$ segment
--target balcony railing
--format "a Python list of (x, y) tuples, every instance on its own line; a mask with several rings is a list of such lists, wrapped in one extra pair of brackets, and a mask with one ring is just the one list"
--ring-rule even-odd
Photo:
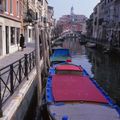
[(36, 13), (31, 9), (29, 9), (25, 12), (24, 13), (23, 18), (24, 22), (32, 23), (35, 19), (36, 21)]

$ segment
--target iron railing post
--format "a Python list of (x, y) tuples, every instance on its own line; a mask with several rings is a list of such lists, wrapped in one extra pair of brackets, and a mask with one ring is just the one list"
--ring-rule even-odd
[(33, 51), (32, 54), (33, 64), (33, 68), (35, 65), (35, 56), (34, 55), (35, 51)]
[(31, 64), (32, 60), (31, 57), (32, 53), (30, 53), (29, 56), (29, 64), (30, 66), (29, 67), (31, 72), (32, 67), (31, 69)]
[(3, 115), (2, 109), (2, 105), (1, 92), (1, 72), (0, 75), (0, 119)]
[(28, 81), (28, 54), (24, 54), (25, 58), (25, 75)]
[(19, 82), (20, 84), (22, 80), (21, 71), (21, 58), (19, 61)]
[(11, 92), (11, 96), (14, 92), (14, 88), (13, 81), (14, 78), (13, 73), (13, 64), (11, 64), (10, 67), (10, 86), (11, 90), (10, 88)]

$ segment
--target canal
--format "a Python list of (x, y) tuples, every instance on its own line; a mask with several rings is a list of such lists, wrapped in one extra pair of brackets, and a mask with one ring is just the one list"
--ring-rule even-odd
[[(81, 65), (89, 74), (92, 78), (94, 78), (97, 82), (108, 94), (114, 101), (116, 103), (120, 106), (120, 57), (119, 55), (114, 53), (108, 54), (103, 53), (101, 50), (102, 49), (88, 48), (83, 45), (80, 45), (79, 40), (77, 39), (66, 39), (63, 44), (64, 49), (65, 48), (69, 48), (72, 56), (72, 63), (77, 65)], [(41, 112), (41, 113), (37, 119), (38, 120), (49, 120), (47, 110), (45, 106), (44, 108)], [(30, 120), (35, 120), (35, 118), (34, 118)]]
[(89, 74), (90, 76), (94, 78), (97, 82), (108, 94), (114, 101), (116, 103), (120, 106), (120, 55), (116, 53), (112, 53), (106, 54), (101, 51), (101, 49), (86, 48), (85, 46), (81, 45), (80, 46), (79, 40), (75, 39), (69, 39), (64, 42), (63, 46), (69, 48), (71, 50), (72, 58), (72, 63), (79, 65), (82, 65)]

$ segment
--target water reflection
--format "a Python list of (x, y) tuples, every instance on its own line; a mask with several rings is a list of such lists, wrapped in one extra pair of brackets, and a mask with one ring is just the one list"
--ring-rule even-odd
[(120, 56), (119, 56), (115, 54), (110, 54), (112, 55), (105, 54), (98, 50), (87, 48), (87, 49), (83, 46), (80, 45), (78, 40), (76, 39), (70, 39), (69, 37), (69, 40), (66, 40), (63, 45), (65, 47), (70, 49), (72, 54), (73, 59), (72, 60), (73, 63), (78, 65), (82, 65), (92, 77), (94, 77), (101, 87), (103, 87), (106, 92), (120, 105)]
[(90, 75), (91, 77), (95, 76), (92, 74), (91, 68), (92, 70), (92, 64), (90, 62), (86, 53), (86, 50), (84, 46), (81, 46), (78, 39), (68, 39), (64, 42), (63, 47), (68, 48), (70, 49), (72, 57), (72, 63), (76, 64), (77, 65), (81, 65), (85, 68), (84, 69), (88, 70), (87, 71)]
[(100, 51), (97, 51), (89, 49), (87, 51), (88, 58), (90, 61), (92, 65), (92, 70), (94, 74), (94, 77), (96, 80), (115, 101), (116, 99), (116, 101), (120, 106), (120, 73), (119, 75), (120, 71), (120, 57), (116, 54), (112, 54), (110, 55), (101, 53)]

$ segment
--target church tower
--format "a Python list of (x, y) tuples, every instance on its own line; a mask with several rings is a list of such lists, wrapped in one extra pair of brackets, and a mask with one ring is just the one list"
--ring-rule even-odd
[(71, 22), (74, 23), (75, 17), (74, 13), (74, 9), (72, 5), (71, 10)]
[(74, 9), (72, 5), (71, 10), (71, 15), (75, 14), (74, 13)]

